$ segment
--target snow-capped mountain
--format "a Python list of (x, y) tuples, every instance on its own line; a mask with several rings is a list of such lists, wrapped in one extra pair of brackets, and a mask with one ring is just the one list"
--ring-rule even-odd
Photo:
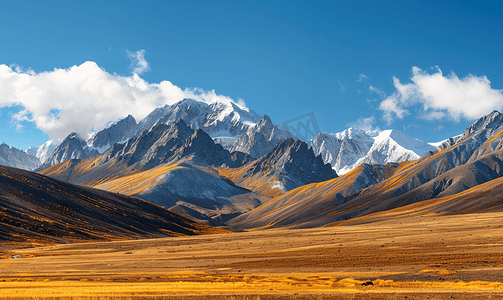
[(256, 124), (262, 118), (257, 113), (245, 107), (243, 107), (231, 102), (215, 102), (210, 104), (190, 99), (185, 99), (172, 105), (167, 105), (156, 109), (146, 117), (140, 121), (137, 127), (137, 133), (150, 128), (157, 124), (171, 124), (181, 119), (193, 129), (202, 129), (213, 138), (221, 142), (227, 142), (224, 146), (229, 146), (235, 140)]
[(35, 169), (40, 166), (41, 162), (37, 157), (30, 155), (18, 149), (9, 147), (5, 142), (0, 145), (0, 165), (2, 165), (17, 168), (31, 171)]
[(24, 151), (28, 154), (36, 157), (41, 161), (39, 162), (44, 163), (47, 159), (53, 152), (56, 148), (58, 144), (53, 140), (49, 140), (40, 146), (31, 146), (27, 149)]
[(321, 154), (325, 163), (330, 163), (339, 175), (345, 174), (362, 163), (375, 164), (385, 164), (391, 162), (397, 162), (408, 161), (420, 158), (424, 154), (435, 149), (435, 147), (425, 142), (407, 135), (397, 130), (372, 131), (366, 132), (359, 129), (350, 128), (342, 132), (333, 134), (325, 133), (318, 134), (311, 144), (316, 155)]
[(248, 154), (256, 158), (260, 158), (273, 149), (278, 143), (287, 138), (294, 138), (294, 135), (287, 129), (285, 129), (273, 124), (270, 118), (266, 115), (254, 126), (251, 127), (238, 139), (234, 142), (230, 148), (230, 152), (236, 151), (240, 151)]

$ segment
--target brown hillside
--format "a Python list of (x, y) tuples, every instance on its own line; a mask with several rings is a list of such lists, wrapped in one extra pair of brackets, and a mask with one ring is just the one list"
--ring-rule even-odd
[(55, 180), (39, 174), (12, 168), (0, 166), (0, 235), (1, 247), (17, 244), (36, 244), (61, 243), (90, 240), (109, 240), (147, 238), (223, 232), (208, 226), (196, 223), (149, 202), (136, 198), (89, 188), (81, 187)]

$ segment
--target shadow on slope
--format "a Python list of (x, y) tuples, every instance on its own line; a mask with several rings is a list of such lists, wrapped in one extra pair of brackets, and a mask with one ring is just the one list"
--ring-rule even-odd
[(0, 240), (3, 247), (9, 244), (36, 244), (61, 243), (90, 240), (106, 240), (148, 238), (222, 232), (221, 230), (197, 223), (175, 214), (159, 206), (137, 198), (122, 195), (85, 187), (80, 187), (49, 178), (39, 174), (7, 167), (0, 167)]

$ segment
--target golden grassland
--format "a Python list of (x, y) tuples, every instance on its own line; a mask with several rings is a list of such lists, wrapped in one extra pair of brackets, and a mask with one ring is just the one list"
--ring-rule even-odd
[[(260, 230), (201, 236), (40, 246), (33, 248), (3, 250), (0, 254), (0, 299), (253, 299), (405, 299), (484, 299), (503, 299), (503, 213), (479, 214), (448, 216), (432, 215), (383, 220), (375, 223), (307, 229)], [(361, 285), (370, 281), (373, 286)], [(11, 255), (22, 255), (14, 260)]]

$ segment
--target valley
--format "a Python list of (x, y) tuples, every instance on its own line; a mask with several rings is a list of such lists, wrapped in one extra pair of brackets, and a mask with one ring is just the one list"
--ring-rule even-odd
[[(103, 297), (114, 299), (139, 299), (145, 297), (162, 299), (236, 299), (402, 299), (406, 297), (414, 299), (496, 299), (503, 297), (503, 247), (502, 212), (448, 216), (436, 214), (420, 216), (390, 217), (383, 214), (378, 222), (359, 220), (358, 224), (333, 224), (334, 226), (306, 229), (274, 229), (185, 237), (53, 245), (2, 251), (0, 262), (0, 290), (3, 299), (55, 299), (60, 296), (69, 299), (97, 299)], [(374, 286), (361, 286), (371, 280)], [(21, 255), (14, 260), (11, 255)]]

